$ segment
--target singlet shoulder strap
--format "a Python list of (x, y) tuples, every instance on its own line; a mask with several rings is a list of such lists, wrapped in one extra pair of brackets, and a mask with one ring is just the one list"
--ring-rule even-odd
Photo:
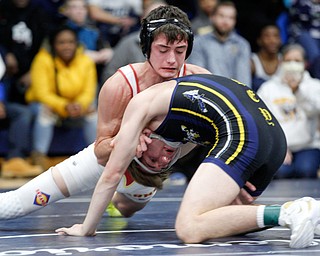
[(184, 63), (181, 68), (179, 72), (179, 76), (178, 77), (186, 76), (186, 63)]
[(122, 74), (125, 79), (127, 83), (130, 87), (131, 88), (132, 96), (134, 96), (138, 93), (140, 92), (139, 86), (138, 85), (138, 81), (136, 73), (132, 65), (130, 64), (125, 66), (124, 66), (118, 69), (118, 71)]

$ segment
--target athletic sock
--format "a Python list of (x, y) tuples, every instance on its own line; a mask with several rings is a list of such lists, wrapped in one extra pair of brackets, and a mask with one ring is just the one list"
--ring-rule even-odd
[(279, 220), (281, 206), (279, 205), (272, 205), (266, 206), (262, 205), (258, 207), (257, 216), (257, 223), (260, 229), (261, 228), (268, 227), (279, 226), (278, 220)]
[(61, 199), (65, 198), (60, 191), (52, 177), (51, 168), (45, 172), (30, 181), (21, 187), (16, 190), (11, 191), (0, 194), (0, 220), (7, 219), (12, 219), (24, 216), (30, 213), (40, 209), (44, 207), (49, 204)]

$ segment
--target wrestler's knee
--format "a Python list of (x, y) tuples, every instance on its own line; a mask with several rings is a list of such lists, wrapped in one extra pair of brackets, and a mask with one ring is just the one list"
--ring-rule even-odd
[(131, 200), (127, 198), (123, 195), (121, 193), (117, 193), (114, 197), (112, 201), (112, 202), (117, 209), (119, 210), (123, 217), (130, 217), (140, 210), (143, 209), (146, 204), (147, 203), (138, 203)]
[(70, 196), (69, 191), (63, 178), (61, 175), (59, 168), (57, 166), (53, 166), (55, 167), (52, 167), (52, 175), (53, 179), (63, 195), (66, 197), (68, 197)]
[(118, 209), (122, 216), (127, 218), (133, 216), (136, 211), (126, 205), (122, 203), (114, 203), (115, 207)]
[(194, 216), (182, 216), (178, 214), (176, 221), (175, 226), (176, 233), (179, 239), (185, 243), (201, 243), (203, 239), (199, 231), (198, 226), (198, 217)]

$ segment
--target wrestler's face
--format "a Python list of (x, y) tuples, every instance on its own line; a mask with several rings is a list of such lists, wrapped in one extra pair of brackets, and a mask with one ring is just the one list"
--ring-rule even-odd
[(160, 76), (166, 80), (177, 77), (180, 70), (185, 60), (186, 53), (188, 46), (188, 41), (181, 41), (177, 40), (172, 43), (168, 43), (165, 34), (159, 34), (153, 41), (151, 45), (151, 49), (149, 61), (154, 69)]
[(139, 160), (149, 169), (153, 171), (159, 171), (168, 167), (170, 163), (174, 158), (177, 152), (177, 149), (169, 146), (162, 141), (157, 139), (152, 139), (152, 143), (148, 145), (148, 151), (144, 152), (142, 156)]

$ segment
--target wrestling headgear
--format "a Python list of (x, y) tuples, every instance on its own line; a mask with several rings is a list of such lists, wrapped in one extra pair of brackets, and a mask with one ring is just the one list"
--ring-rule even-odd
[(145, 56), (145, 57), (149, 59), (150, 55), (151, 47), (154, 37), (154, 32), (159, 28), (165, 25), (170, 24), (174, 25), (178, 27), (187, 34), (188, 38), (188, 46), (185, 59), (187, 59), (191, 53), (193, 45), (193, 41), (194, 37), (191, 27), (174, 18), (170, 18), (172, 19), (160, 19), (152, 20), (148, 22), (143, 22), (142, 27), (140, 34), (140, 43), (142, 51)]
[(133, 160), (141, 167), (141, 170), (147, 173), (152, 174), (158, 174), (166, 171), (170, 169), (175, 162), (180, 158), (181, 153), (181, 149), (182, 143), (180, 142), (174, 142), (166, 140), (161, 136), (156, 134), (151, 133), (149, 137), (152, 139), (156, 139), (160, 140), (170, 147), (175, 149), (176, 150), (174, 156), (166, 168), (161, 169), (156, 171), (149, 168), (144, 164), (136, 157), (135, 156)]

